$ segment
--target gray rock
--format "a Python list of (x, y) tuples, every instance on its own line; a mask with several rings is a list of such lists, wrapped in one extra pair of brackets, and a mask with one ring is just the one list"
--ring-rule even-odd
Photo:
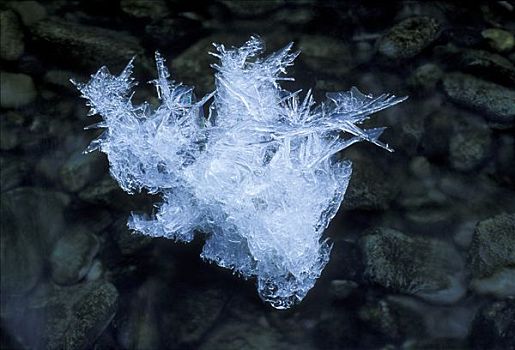
[(90, 269), (94, 258), (99, 249), (99, 241), (97, 237), (84, 227), (80, 226), (69, 229), (69, 233), (60, 238), (57, 242), (50, 256), (50, 262), (52, 278), (56, 283), (63, 285), (68, 285), (73, 284), (84, 278)]
[(459, 60), (457, 60), (458, 69), (465, 70), (474, 74), (482, 75), (485, 79), (492, 80), (496, 80), (501, 83), (505, 83), (509, 85), (515, 84), (515, 66), (507, 59), (500, 55), (489, 52), (488, 51), (467, 49), (460, 51)]
[(283, 339), (282, 335), (276, 330), (270, 327), (264, 326), (258, 323), (244, 323), (233, 321), (222, 323), (214, 330), (209, 335), (204, 342), (200, 345), (199, 350), (253, 350), (268, 349), (285, 350), (291, 348)]
[(478, 124), (478, 125), (471, 124), (464, 127), (454, 133), (450, 140), (449, 155), (449, 159), (452, 166), (454, 168), (461, 171), (470, 171), (475, 169), (481, 165), (487, 159), (491, 152), (492, 148), (492, 141), (491, 132), (487, 125)]
[(84, 201), (94, 204), (100, 204), (121, 209), (125, 209), (132, 206), (134, 202), (134, 197), (125, 193), (118, 184), (110, 175), (106, 174), (102, 178), (87, 185), (84, 189), (79, 192), (79, 198)]
[(263, 15), (271, 12), (281, 7), (286, 2), (283, 0), (276, 0), (266, 1), (250, 0), (242, 2), (241, 1), (221, 0), (220, 2), (224, 4), (235, 16), (242, 17), (254, 17)]
[(513, 34), (509, 31), (497, 28), (490, 28), (482, 31), (481, 33), (482, 37), (486, 39), (490, 47), (497, 51), (502, 52), (508, 52), (512, 50), (515, 45), (515, 39)]
[(30, 167), (28, 163), (24, 160), (18, 157), (0, 156), (0, 188), (2, 192), (8, 191), (16, 187), (21, 183), (22, 183), (27, 176), (29, 172)]
[(38, 294), (32, 295), (27, 304), (25, 313), (11, 322), (17, 327), (13, 331), (31, 348), (54, 349), (87, 349), (92, 347), (95, 341), (110, 323), (116, 312), (118, 299), (118, 292), (112, 284), (105, 281), (95, 281), (68, 287), (62, 287), (51, 285), (41, 287)]
[(450, 99), (463, 106), (484, 113), (488, 120), (494, 123), (495, 127), (508, 127), (515, 123), (515, 90), (506, 88), (502, 86), (476, 78), (470, 75), (454, 72), (445, 75), (443, 81), (444, 90)]
[[(172, 314), (164, 315), (166, 324), (170, 329), (174, 329), (174, 334), (170, 335), (176, 340), (169, 343), (190, 344), (198, 342), (210, 329), (214, 327), (227, 301), (227, 294), (224, 290), (212, 288), (208, 289), (197, 289), (187, 288), (182, 291), (177, 299), (178, 302), (175, 306)], [(227, 343), (227, 349), (231, 348)]]
[(36, 97), (36, 90), (32, 79), (30, 76), (23, 74), (8, 73), (2, 71), (0, 74), (0, 104), (2, 108), (19, 108), (27, 105), (33, 102)]
[(48, 55), (51, 59), (58, 60), (68, 63), (73, 59), (74, 65), (80, 65), (90, 69), (97, 69), (104, 65), (108, 66), (114, 72), (123, 68), (133, 56), (142, 55), (143, 51), (138, 40), (130, 35), (106, 29), (63, 21), (58, 19), (49, 18), (35, 24), (31, 29), (34, 40), (40, 45), (45, 47), (44, 54)]
[(470, 338), (470, 347), (474, 349), (511, 350), (515, 349), (515, 299), (509, 299), (504, 301), (491, 302), (482, 307), (476, 316), (474, 320)]
[(332, 75), (341, 76), (345, 75), (349, 70), (353, 68), (351, 52), (346, 43), (338, 39), (319, 35), (304, 35), (300, 37), (298, 44), (301, 52), (300, 58), (308, 67), (314, 71)]
[(0, 43), (1, 41), (0, 57), (5, 60), (11, 61), (16, 60), (23, 54), (25, 45), (24, 44), (24, 37), (22, 29), (17, 16), (13, 11), (8, 10), (0, 12)]
[(329, 292), (332, 297), (337, 300), (343, 300), (347, 298), (358, 286), (356, 282), (348, 280), (332, 280), (329, 287)]
[(479, 294), (484, 295), (490, 295), (500, 299), (504, 298), (513, 297), (515, 296), (515, 268), (504, 268), (490, 276), (485, 278), (479, 279), (473, 279), (470, 286), (472, 290)]
[(503, 267), (507, 267), (515, 265), (515, 214), (500, 214), (500, 215), (481, 221), (477, 224), (474, 234), (468, 257), (468, 265), (472, 273), (475, 278), (481, 278), (489, 276)]
[(365, 278), (391, 290), (397, 292), (415, 295), (431, 302), (446, 304), (453, 303), (460, 299), (466, 292), (463, 279), (463, 262), (457, 251), (449, 244), (441, 240), (411, 237), (393, 229), (383, 228), (378, 228), (362, 238), (361, 243), (365, 266)]
[(162, 0), (155, 0), (151, 1), (145, 0), (120, 0), (120, 6), (123, 12), (133, 17), (138, 18), (143, 18), (156, 19), (166, 17), (170, 14), (169, 13), (168, 8), (166, 2)]
[(440, 27), (437, 21), (430, 17), (421, 16), (406, 19), (392, 27), (387, 33), (380, 38), (377, 44), (378, 53), (387, 60), (396, 63), (400, 60), (408, 59), (414, 57), (436, 40), (438, 36)]
[(61, 182), (65, 189), (72, 192), (76, 192), (99, 179), (107, 170), (107, 162), (104, 155), (99, 152), (96, 152), (88, 154), (83, 154), (81, 151), (73, 154), (65, 163), (60, 170), (60, 174)]
[(440, 80), (443, 74), (442, 70), (438, 65), (431, 63), (426, 63), (416, 68), (414, 72), (410, 76), (407, 81), (408, 84), (414, 93), (421, 94), (431, 92), (435, 90), (437, 84)]
[(14, 1), (9, 4), (10, 7), (17, 12), (21, 19), (24, 25), (30, 26), (39, 21), (45, 18), (47, 14), (44, 6), (35, 1), (29, 1), (26, 0), (22, 1)]

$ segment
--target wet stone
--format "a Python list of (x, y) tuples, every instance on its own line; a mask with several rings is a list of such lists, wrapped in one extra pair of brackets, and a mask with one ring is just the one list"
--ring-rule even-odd
[(486, 39), (487, 42), (491, 48), (499, 52), (507, 52), (512, 50), (515, 45), (515, 39), (513, 34), (506, 30), (501, 29), (497, 28), (490, 28), (482, 31), (481, 36)]
[(344, 309), (336, 312), (323, 315), (314, 330), (315, 343), (319, 346), (316, 348), (332, 350), (334, 349), (351, 348), (355, 348), (359, 340), (359, 335), (354, 314)]
[(387, 33), (380, 38), (377, 44), (378, 53), (383, 57), (389, 61), (396, 62), (400, 60), (408, 59), (414, 57), (436, 40), (439, 33), (439, 25), (437, 21), (431, 17), (421, 16), (406, 19), (392, 27)]
[(92, 183), (101, 177), (106, 171), (107, 166), (105, 156), (98, 152), (88, 154), (84, 154), (81, 152), (76, 152), (67, 160), (60, 170), (60, 174), (61, 182), (67, 191), (75, 192), (80, 190), (87, 185)]
[(456, 67), (457, 69), (464, 70), (471, 73), (483, 76), (486, 80), (494, 80), (507, 85), (508, 86), (515, 84), (515, 68), (514, 64), (504, 57), (497, 54), (482, 50), (476, 50), (468, 49), (460, 52)]
[(351, 52), (345, 42), (334, 38), (318, 35), (305, 35), (300, 38), (298, 43), (299, 49), (302, 53), (298, 58), (307, 66), (314, 71), (337, 76), (342, 76), (353, 68)]
[(1, 45), (0, 54), (0, 58), (10, 61), (17, 60), (23, 53), (25, 48), (23, 30), (21, 26), (17, 15), (12, 11), (8, 10), (0, 12), (0, 39)]
[(84, 227), (79, 226), (69, 229), (68, 233), (58, 240), (50, 256), (50, 262), (52, 273), (52, 279), (57, 283), (63, 285), (68, 285), (73, 284), (84, 278), (90, 269), (94, 258), (99, 250), (99, 241), (96, 236)]
[(515, 214), (502, 214), (479, 222), (475, 229), (471, 245), (468, 254), (468, 266), (473, 278), (471, 285), (474, 290), (481, 294), (492, 294), (500, 297), (515, 296), (515, 230)]
[(350, 296), (352, 293), (358, 286), (356, 282), (349, 280), (332, 280), (329, 287), (329, 292), (333, 299), (338, 300), (343, 300)]
[(11, 150), (16, 148), (20, 145), (21, 141), (21, 128), (24, 122), (24, 116), (14, 111), (9, 111), (6, 113), (0, 115), (0, 150)]
[(3, 192), (8, 191), (16, 187), (22, 183), (28, 175), (30, 168), (30, 166), (28, 162), (24, 160), (17, 157), (5, 156), (0, 156), (0, 190)]
[(40, 46), (46, 48), (42, 52), (49, 56), (51, 60), (66, 63), (74, 62), (89, 69), (95, 70), (105, 65), (114, 72), (123, 68), (133, 56), (142, 55), (143, 51), (137, 39), (127, 34), (106, 29), (63, 21), (58, 19), (46, 19), (39, 22), (31, 28), (34, 39)]
[(39, 21), (45, 18), (47, 14), (45, 7), (36, 1), (25, 0), (23, 1), (12, 1), (9, 5), (12, 9), (16, 11), (20, 17), (24, 25), (30, 26)]
[(475, 169), (483, 163), (487, 159), (490, 154), (492, 146), (492, 141), (491, 132), (487, 125), (469, 125), (455, 132), (451, 138), (450, 142), (449, 157), (452, 167), (461, 171), (470, 171)]
[(221, 0), (220, 2), (226, 6), (235, 16), (240, 17), (254, 17), (263, 15), (271, 12), (281, 7), (285, 2), (284, 0), (274, 0), (266, 1), (250, 0), (242, 2), (241, 1)]
[(443, 84), (444, 90), (450, 99), (463, 106), (484, 113), (487, 118), (495, 127), (504, 128), (514, 125), (515, 121), (515, 90), (504, 87), (500, 85), (485, 81), (466, 74), (454, 72), (444, 75)]
[(442, 70), (438, 65), (431, 63), (426, 63), (416, 68), (407, 81), (408, 84), (415, 94), (421, 94), (434, 91), (443, 74)]
[(158, 48), (166, 49), (175, 52), (186, 48), (202, 34), (202, 22), (191, 19), (178, 17), (180, 18), (165, 18), (154, 21), (145, 27), (145, 32), (150, 42), (154, 44)]
[(457, 251), (448, 243), (434, 239), (411, 237), (393, 229), (385, 228), (377, 228), (362, 238), (361, 243), (365, 266), (365, 278), (372, 282), (396, 292), (411, 294), (432, 302), (446, 304), (453, 303), (460, 299), (466, 292), (463, 279), (463, 263)]
[(4, 72), (0, 72), (0, 104), (2, 108), (18, 108), (23, 107), (33, 102), (36, 97), (36, 90), (32, 79), (29, 75)]
[(146, 0), (120, 0), (120, 6), (123, 12), (133, 17), (138, 18), (146, 18), (153, 19), (162, 18), (168, 16), (169, 12), (165, 1), (161, 0), (154, 0), (150, 1)]
[(511, 350), (515, 349), (515, 299), (506, 299), (508, 300), (492, 302), (487, 304), (479, 310), (473, 322), (470, 340), (470, 347), (474, 349)]

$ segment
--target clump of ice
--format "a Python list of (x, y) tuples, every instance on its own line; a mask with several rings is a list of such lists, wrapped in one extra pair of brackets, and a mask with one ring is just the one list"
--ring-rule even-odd
[[(385, 94), (378, 97), (364, 95), (354, 88), (349, 91), (327, 94), (328, 101), (316, 106), (310, 90), (302, 99), (300, 91), (290, 92), (281, 88), (279, 81), (291, 79), (282, 76), (298, 54), (291, 51), (292, 43), (265, 58), (258, 58), (264, 46), (258, 38), (253, 37), (240, 48), (227, 49), (222, 45), (215, 45), (220, 64), (215, 65), (216, 90), (196, 102), (192, 89), (171, 81), (163, 58), (156, 52), (158, 78), (154, 82), (161, 105), (153, 110), (148, 104), (134, 105), (131, 100), (134, 83), (131, 77), (132, 59), (119, 76), (111, 75), (106, 67), (102, 67), (87, 84), (75, 83), (91, 108), (91, 114), (101, 114), (103, 121), (93, 126), (106, 129), (100, 138), (92, 142), (87, 151), (99, 149), (108, 155), (111, 174), (128, 193), (143, 190), (162, 194), (163, 202), (157, 206), (157, 214), (152, 217), (134, 214), (128, 223), (130, 228), (152, 237), (164, 237), (184, 242), (190, 242), (196, 233), (204, 234), (206, 240), (201, 256), (225, 268), (229, 268), (245, 277), (256, 277), (259, 295), (275, 308), (286, 308), (303, 299), (314, 284), (328, 261), (331, 245), (321, 236), (342, 202), (351, 174), (351, 162), (336, 160), (333, 155), (356, 142), (366, 140), (388, 149), (388, 145), (377, 140), (384, 128), (364, 129), (357, 127), (373, 113), (401, 102), (405, 99)], [(207, 119), (203, 115), (203, 106), (212, 99)]]

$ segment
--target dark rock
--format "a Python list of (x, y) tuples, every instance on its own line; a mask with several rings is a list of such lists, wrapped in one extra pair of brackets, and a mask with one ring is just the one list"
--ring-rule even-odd
[(456, 60), (456, 69), (463, 70), (483, 77), (488, 80), (494, 80), (509, 86), (515, 85), (515, 66), (507, 59), (500, 55), (481, 50), (476, 50), (469, 49), (465, 50), (459, 51), (459, 59)]
[(151, 1), (145, 0), (120, 0), (120, 6), (123, 12), (133, 17), (138, 18), (147, 18), (154, 19), (166, 17), (170, 14), (169, 13), (168, 8), (166, 2), (162, 0), (155, 0)]
[(450, 99), (463, 106), (484, 113), (488, 120), (492, 122), (494, 127), (509, 127), (515, 123), (515, 90), (509, 89), (499, 85), (476, 78), (470, 75), (455, 72), (444, 75), (443, 84), (444, 90)]
[(315, 341), (319, 348), (324, 349), (332, 349), (353, 348), (357, 345), (359, 338), (357, 323), (352, 313), (344, 309), (327, 315), (322, 315), (320, 322), (316, 325), (314, 333)]
[(476, 316), (474, 320), (470, 338), (470, 346), (472, 349), (511, 350), (515, 349), (515, 300), (509, 299), (504, 301), (492, 302), (482, 307)]
[(468, 265), (473, 277), (471, 284), (472, 289), (481, 294), (492, 294), (501, 298), (509, 296), (515, 296), (515, 253), (515, 214), (502, 214), (492, 218), (479, 222), (474, 232), (472, 243), (469, 250), (468, 261)]
[(42, 46), (42, 52), (52, 60), (64, 63), (69, 65), (72, 61), (75, 67), (80, 65), (90, 69), (97, 69), (104, 65), (115, 71), (122, 69), (133, 56), (141, 55), (143, 52), (138, 40), (130, 35), (106, 29), (90, 26), (78, 24), (50, 18), (39, 22), (31, 28), (34, 39), (36, 43)]
[(431, 63), (427, 63), (416, 68), (415, 70), (408, 79), (407, 82), (412, 90), (416, 94), (421, 94), (431, 92), (435, 90), (437, 84), (440, 80), (443, 74), (443, 73), (439, 66), (435, 64)]
[(242, 349), (249, 350), (270, 349), (285, 350), (291, 347), (283, 340), (281, 333), (271, 327), (262, 325), (258, 323), (243, 323), (236, 321), (222, 323), (208, 335), (205, 341), (200, 345), (199, 350), (238, 350)]
[(424, 133), (421, 140), (422, 153), (432, 160), (439, 160), (441, 161), (448, 156), (450, 140), (454, 132), (454, 116), (447, 113), (438, 112), (430, 115), (424, 120)]
[(380, 38), (377, 44), (377, 49), (379, 54), (389, 61), (396, 63), (400, 60), (408, 59), (414, 57), (435, 41), (439, 33), (439, 25), (437, 21), (430, 17), (421, 16), (406, 19), (392, 27), (387, 33)]
[(16, 157), (0, 156), (0, 190), (3, 192), (8, 191), (16, 187), (22, 183), (27, 176), (30, 168), (29, 163), (22, 159)]
[(25, 311), (17, 316), (8, 323), (12, 328), (11, 332), (17, 335), (30, 348), (55, 349), (84, 349), (91, 348), (94, 342), (110, 323), (116, 311), (118, 298), (118, 292), (112, 284), (104, 281), (95, 281), (68, 287), (60, 287), (52, 285), (40, 287), (37, 293), (30, 298), (25, 306)]
[(499, 138), (498, 146), (496, 150), (497, 155), (496, 160), (496, 176), (498, 180), (502, 183), (515, 188), (515, 167), (513, 167), (513, 159), (515, 159), (515, 137), (508, 135), (504, 135)]
[(492, 146), (492, 141), (491, 132), (487, 125), (479, 124), (470, 124), (463, 127), (456, 131), (451, 138), (449, 150), (449, 159), (452, 166), (454, 168), (461, 171), (470, 171), (475, 169), (483, 163), (487, 159), (490, 154)]
[(112, 234), (120, 250), (123, 255), (131, 255), (137, 253), (142, 250), (149, 247), (154, 240), (150, 237), (137, 232), (130, 231), (127, 225), (127, 218), (122, 218), (117, 220), (109, 230), (109, 234)]
[(11, 150), (16, 148), (21, 142), (21, 138), (20, 136), (24, 119), (23, 115), (19, 114), (14, 111), (10, 111), (0, 116), (1, 120), (0, 125), (0, 150)]
[(25, 46), (24, 41), (23, 29), (22, 29), (17, 16), (13, 11), (8, 10), (0, 12), (0, 43), (1, 41), (0, 58), (5, 60), (12, 61), (16, 60), (23, 54)]
[(86, 202), (98, 205), (104, 205), (113, 208), (124, 210), (135, 208), (139, 202), (140, 196), (130, 195), (124, 192), (117, 183), (110, 175), (106, 174), (100, 180), (91, 182), (83, 189), (79, 193), (79, 198)]
[(50, 256), (50, 262), (52, 273), (52, 279), (57, 283), (63, 285), (68, 285), (73, 284), (84, 278), (90, 269), (94, 258), (99, 249), (99, 239), (85, 227), (78, 226), (70, 229), (68, 234), (66, 234), (58, 240)]
[(93, 183), (104, 175), (107, 170), (107, 163), (104, 155), (99, 152), (89, 153), (91, 154), (85, 154), (81, 152), (77, 152), (72, 155), (65, 163), (60, 170), (61, 182), (66, 190), (73, 192), (77, 192), (89, 184)]
[(20, 17), (24, 25), (30, 26), (39, 21), (45, 18), (47, 14), (44, 6), (35, 1), (12, 1), (9, 5), (12, 9), (16, 11)]
[(486, 39), (490, 47), (495, 50), (499, 52), (508, 52), (512, 50), (515, 45), (515, 39), (513, 34), (508, 31), (502, 29), (496, 28), (490, 28), (482, 31), (481, 33), (482, 37)]
[[(168, 343), (191, 344), (198, 343), (208, 331), (215, 326), (218, 319), (227, 300), (227, 294), (224, 290), (212, 288), (200, 290), (199, 289), (185, 288), (176, 299), (177, 301), (173, 308), (173, 313), (162, 313), (164, 323), (168, 329), (174, 329), (174, 334), (170, 337), (175, 337), (175, 340)], [(225, 343), (227, 349), (232, 349), (229, 343)]]
[(411, 294), (433, 302), (446, 304), (456, 302), (466, 293), (462, 274), (463, 263), (457, 251), (449, 244), (443, 241), (432, 239), (410, 237), (396, 230), (385, 228), (379, 228), (362, 238), (361, 243), (365, 266), (365, 277), (371, 281), (396, 292)]
[(314, 71), (337, 76), (342, 76), (353, 68), (351, 52), (346, 43), (338, 39), (319, 35), (304, 35), (300, 37), (298, 44), (301, 52), (300, 58), (306, 65), (308, 67)]
[(30, 76), (23, 74), (18, 74), (5, 72), (1, 71), (0, 74), (0, 104), (2, 108), (18, 108), (23, 107), (33, 102), (36, 97), (36, 90), (32, 79)]
[(332, 280), (329, 287), (329, 292), (333, 299), (338, 300), (343, 300), (347, 298), (358, 286), (356, 282), (348, 280)]
[(359, 319), (367, 325), (371, 329), (379, 333), (389, 340), (401, 340), (407, 337), (421, 337), (425, 332), (425, 326), (423, 321), (417, 313), (392, 299), (382, 299), (368, 302), (358, 310)]
[(243, 2), (238, 1), (224, 0), (220, 0), (235, 16), (240, 17), (254, 17), (263, 15), (271, 12), (281, 7), (285, 2), (284, 0), (277, 0), (265, 1), (251, 0)]
[(178, 17), (180, 18), (165, 18), (152, 22), (145, 27), (145, 32), (150, 42), (154, 44), (157, 47), (169, 50), (175, 55), (177, 51), (185, 49), (202, 34), (202, 26), (200, 22), (192, 19)]

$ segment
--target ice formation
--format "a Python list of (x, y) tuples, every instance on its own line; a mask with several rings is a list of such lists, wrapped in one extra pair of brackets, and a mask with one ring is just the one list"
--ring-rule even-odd
[[(351, 175), (351, 162), (337, 160), (333, 155), (360, 140), (366, 140), (389, 150), (389, 146), (377, 140), (384, 128), (363, 129), (357, 126), (373, 113), (394, 105), (406, 99), (386, 94), (376, 97), (362, 94), (354, 87), (350, 91), (327, 94), (328, 100), (316, 107), (310, 90), (302, 99), (300, 91), (290, 92), (280, 87), (279, 81), (292, 79), (283, 76), (298, 54), (291, 51), (292, 43), (265, 58), (259, 58), (264, 46), (258, 38), (253, 37), (241, 47), (228, 49), (215, 43), (216, 52), (211, 53), (221, 61), (214, 66), (216, 90), (199, 100), (194, 99), (193, 89), (170, 80), (164, 59), (156, 52), (157, 79), (153, 80), (161, 105), (153, 109), (146, 103), (136, 106), (131, 102), (132, 88), (136, 84), (131, 77), (133, 61), (117, 76), (111, 75), (106, 67), (102, 67), (86, 84), (74, 83), (88, 101), (92, 114), (101, 114), (103, 121), (93, 126), (107, 130), (91, 144), (87, 151), (98, 149), (107, 154), (110, 165), (110, 172), (124, 190), (130, 193), (143, 190), (162, 194), (163, 202), (156, 206), (158, 212), (152, 217), (133, 214), (128, 224), (131, 229), (153, 237), (164, 237), (183, 242), (190, 242), (197, 232), (206, 238), (201, 257), (247, 277), (256, 277), (259, 296), (276, 308), (287, 308), (304, 298), (320, 275), (329, 258), (331, 244), (321, 236), (341, 204)], [(211, 100), (208, 117), (204, 117), (203, 109)]]

